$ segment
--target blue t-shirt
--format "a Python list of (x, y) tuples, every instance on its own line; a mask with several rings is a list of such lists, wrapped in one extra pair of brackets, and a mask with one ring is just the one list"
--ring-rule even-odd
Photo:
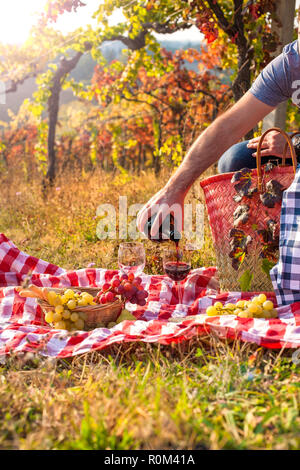
[(262, 71), (253, 84), (249, 91), (258, 99), (269, 106), (275, 107), (287, 99), (292, 98), (293, 103), (300, 107), (300, 58), (298, 40), (295, 41), (285, 46), (282, 53), (270, 62)]

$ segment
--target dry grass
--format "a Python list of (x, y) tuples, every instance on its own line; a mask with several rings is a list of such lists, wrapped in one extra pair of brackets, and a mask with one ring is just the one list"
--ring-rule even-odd
[[(96, 215), (97, 207), (102, 204), (112, 204), (116, 210), (116, 220), (119, 221), (119, 196), (127, 196), (127, 203), (128, 207), (133, 204), (143, 204), (157, 191), (163, 186), (170, 176), (170, 171), (166, 171), (157, 179), (152, 172), (136, 176), (111, 175), (99, 170), (92, 174), (76, 175), (68, 175), (57, 180), (55, 186), (43, 194), (40, 180), (24, 181), (21, 174), (9, 175), (1, 179), (0, 231), (6, 234), (17, 246), (33, 255), (68, 269), (86, 267), (90, 262), (94, 262), (98, 267), (117, 268), (117, 250), (120, 240), (98, 240), (96, 233), (96, 227), (100, 219)], [(204, 249), (196, 255), (194, 262), (198, 265), (209, 266), (215, 263), (214, 253), (210, 237), (207, 223)], [(158, 272), (161, 268), (159, 260), (161, 247), (151, 242), (145, 241), (148, 272)], [(202, 196), (199, 185), (195, 184), (191, 190), (186, 202), (197, 201), (202, 202)], [(117, 235), (119, 229), (117, 223)]]

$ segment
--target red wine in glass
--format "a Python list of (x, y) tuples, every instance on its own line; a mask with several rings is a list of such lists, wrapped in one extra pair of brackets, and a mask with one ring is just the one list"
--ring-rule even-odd
[(164, 251), (163, 256), (163, 267), (165, 272), (169, 278), (173, 280), (176, 284), (178, 295), (178, 299), (179, 303), (182, 303), (183, 291), (180, 282), (186, 278), (189, 273), (191, 269), (190, 254), (185, 250), (180, 250), (177, 243), (176, 246), (176, 250), (168, 249)]

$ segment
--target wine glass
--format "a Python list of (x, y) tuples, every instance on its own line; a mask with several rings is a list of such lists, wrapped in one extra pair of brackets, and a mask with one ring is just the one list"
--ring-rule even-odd
[(163, 265), (164, 271), (170, 279), (174, 281), (176, 286), (179, 304), (183, 303), (182, 302), (183, 294), (183, 290), (181, 286), (181, 281), (185, 279), (189, 273), (191, 269), (191, 265), (190, 254), (188, 250), (184, 250), (177, 248), (175, 249), (168, 249), (164, 250), (163, 255)]
[(137, 242), (124, 242), (119, 245), (118, 256), (118, 262), (119, 268), (123, 273), (127, 274), (132, 273), (136, 276), (143, 272), (145, 265), (145, 251), (143, 243)]

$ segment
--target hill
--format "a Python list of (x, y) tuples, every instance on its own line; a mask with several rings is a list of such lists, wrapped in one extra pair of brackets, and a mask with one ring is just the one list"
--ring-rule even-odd
[[(12, 110), (16, 114), (24, 99), (31, 98), (34, 92), (37, 88), (34, 77), (25, 81), (23, 85), (18, 88), (17, 92), (7, 94), (6, 99), (6, 104), (0, 104), (0, 121), (9, 122), (8, 110)], [(71, 76), (77, 81), (89, 83), (92, 77), (96, 63), (92, 58), (90, 54), (85, 54), (80, 60), (76, 68), (72, 71)], [(102, 51), (104, 56), (108, 62), (120, 58), (125, 47), (123, 43), (116, 41), (103, 44)], [(182, 49), (195, 48), (199, 50), (200, 46), (199, 42), (192, 41), (188, 39), (184, 42), (180, 41), (170, 40), (162, 41), (160, 45), (173, 52), (178, 49)], [(74, 100), (74, 96), (71, 90), (66, 90), (61, 93), (61, 104), (65, 104)], [(188, 64), (189, 67), (194, 66), (195, 68), (196, 64)]]

